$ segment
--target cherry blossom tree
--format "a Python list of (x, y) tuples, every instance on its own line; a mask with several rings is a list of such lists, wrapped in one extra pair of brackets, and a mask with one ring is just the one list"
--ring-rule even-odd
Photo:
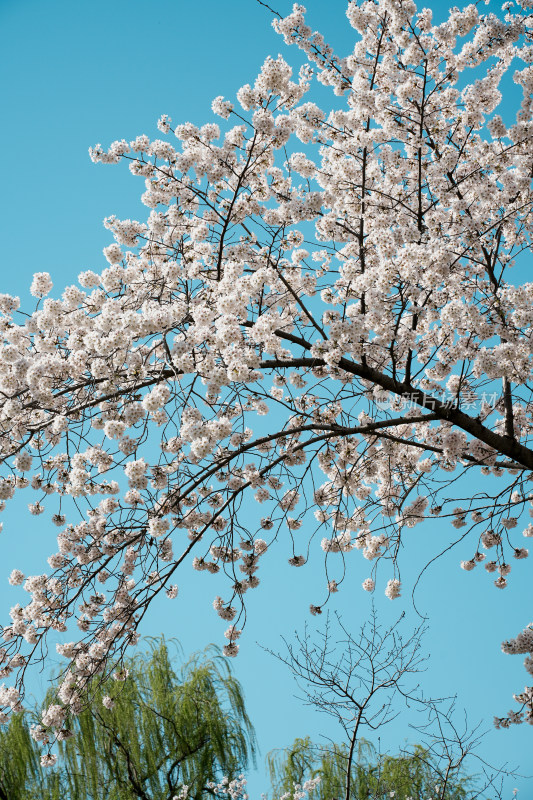
[[(267, 58), (254, 83), (242, 86), (234, 102), (217, 96), (211, 107), (218, 119), (199, 127), (162, 116), (157, 125), (164, 138), (138, 137), (89, 150), (94, 163), (125, 163), (143, 182), (148, 221), (105, 219), (110, 238), (103, 272), (85, 271), (54, 300), (49, 274), (36, 272), (31, 288), (37, 307), (24, 313), (17, 297), (1, 295), (0, 438), (2, 505), (29, 486), (31, 515), (48, 514), (59, 529), (46, 574), (25, 576), (23, 564), (11, 574), (11, 583), (25, 585), (29, 602), (15, 606), (3, 630), (2, 675), (11, 679), (0, 691), (4, 712), (21, 710), (24, 673), (46, 651), (47, 638), (79, 628), (78, 638), (56, 647), (70, 662), (55, 702), (43, 716), (43, 727), (60, 733), (68, 716), (83, 709), (85, 687), (115, 671), (155, 596), (177, 597), (177, 571), (191, 559), (195, 570), (227, 574), (226, 590), (212, 605), (227, 623), (225, 655), (237, 654), (247, 592), (257, 588), (261, 563), (277, 537), (292, 567), (304, 566), (311, 546), (323, 548), (326, 578), (309, 602), (315, 615), (341, 586), (345, 561), (363, 555), (370, 565), (363, 589), (374, 591), (378, 561), (388, 573), (385, 593), (392, 599), (400, 596), (400, 546), (409, 542), (409, 530), (434, 514), (462, 532), (462, 567), (469, 571), (482, 561), (498, 588), (505, 589), (513, 560), (528, 557), (519, 535), (533, 536), (529, 482), (533, 468), (531, 354), (533, 283), (519, 281), (521, 265), (532, 243), (532, 60), (530, 0), (508, 3), (498, 15), (472, 4), (434, 25), (430, 9), (417, 10), (412, 0), (349, 1), (346, 14), (354, 35), (353, 51), (340, 56), (308, 26), (302, 5), (272, 23), (286, 44), (300, 48), (306, 61), (296, 75), (283, 57)], [(498, 114), (502, 87), (512, 79), (523, 92), (514, 117)], [(533, 688), (516, 697), (520, 707), (496, 723), (533, 722)], [(532, 653), (533, 631), (530, 627), (503, 646), (508, 653)], [(330, 89), (329, 107), (314, 102)]]

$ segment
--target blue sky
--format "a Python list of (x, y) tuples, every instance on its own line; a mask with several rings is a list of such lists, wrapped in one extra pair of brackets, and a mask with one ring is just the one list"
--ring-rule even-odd
[[(14, 293), (29, 301), (28, 288), (34, 271), (50, 271), (58, 293), (84, 269), (103, 269), (102, 247), (111, 242), (101, 220), (110, 214), (141, 219), (146, 212), (139, 199), (143, 184), (124, 168), (91, 164), (87, 147), (143, 133), (157, 139), (156, 120), (164, 112), (177, 121), (212, 122), (210, 103), (219, 94), (231, 99), (240, 85), (253, 81), (265, 57), (282, 52), (290, 61), (296, 56), (270, 28), (271, 14), (253, 0), (203, 1), (163, 0), (149, 5), (138, 0), (92, 0), (91, 4), (69, 0), (0, 0), (0, 20), (3, 123), (1, 127), (3, 187), (1, 292)], [(470, 575), (459, 569), (459, 560), (471, 557), (470, 547), (458, 547), (427, 571), (417, 590), (417, 606), (429, 619), (425, 647), (432, 655), (421, 681), (427, 694), (441, 696), (458, 693), (458, 709), (466, 709), (472, 724), (484, 717), (488, 729), (494, 713), (503, 714), (512, 706), (511, 693), (522, 688), (527, 678), (519, 657), (503, 656), (499, 642), (519, 632), (531, 619), (531, 565), (519, 561), (505, 592), (498, 591), (480, 568)], [(279, 562), (269, 553), (261, 589), (250, 599), (249, 622), (234, 669), (245, 688), (249, 710), (256, 727), (263, 758), (270, 749), (286, 746), (298, 735), (341, 737), (328, 720), (313, 713), (293, 697), (295, 689), (287, 669), (263, 652), (256, 642), (278, 650), (281, 636), (301, 628), (322, 566), (318, 553), (303, 570), (289, 570), (283, 548), (278, 548)], [(180, 578), (180, 600), (155, 607), (145, 624), (144, 633), (178, 637), (187, 653), (211, 641), (221, 642), (223, 627), (210, 607), (217, 586), (212, 577), (190, 571)], [(6, 582), (11, 568), (23, 565), (27, 573), (44, 571), (57, 529), (25, 512), (25, 500), (5, 513), (0, 543), (0, 618), (6, 620), (9, 607), (20, 598)], [(391, 604), (379, 591), (376, 602), (386, 624), (406, 609), (408, 620), (417, 625), (409, 591), (427, 555), (450, 541), (450, 529), (442, 522), (414, 528), (408, 545), (414, 560), (404, 559), (404, 598)], [(532, 729), (522, 725), (509, 731), (490, 731), (479, 753), (489, 760), (508, 761), (531, 773)], [(337, 598), (345, 621), (355, 632), (368, 614), (370, 599), (359, 587), (369, 570), (356, 550), (349, 565), (349, 580)], [(349, 47), (353, 34), (344, 17), (345, 0), (308, 1), (310, 24), (320, 29), (342, 50)], [(412, 735), (402, 714), (381, 736), (382, 747), (393, 750)], [(250, 776), (251, 798), (268, 788), (262, 769)], [(533, 799), (533, 781), (517, 780), (521, 800)], [(44, 676), (34, 676), (31, 688), (38, 695)], [(281, 14), (289, 11), (291, 3), (272, 1)]]

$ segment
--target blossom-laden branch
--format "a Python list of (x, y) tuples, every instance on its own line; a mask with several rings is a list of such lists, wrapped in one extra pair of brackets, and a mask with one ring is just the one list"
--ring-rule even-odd
[[(163, 139), (136, 138), (90, 149), (94, 163), (128, 162), (132, 173), (144, 179), (148, 222), (106, 218), (105, 225), (116, 240), (103, 250), (109, 266), (99, 274), (87, 270), (55, 300), (49, 274), (36, 273), (30, 290), (39, 303), (32, 314), (21, 314), (18, 297), (0, 296), (3, 345), (0, 356), (0, 499), (2, 505), (28, 486), (37, 494), (28, 507), (35, 516), (50, 510), (59, 530), (58, 551), (49, 558), (50, 573), (28, 577), (14, 569), (10, 580), (30, 592), (29, 603), (12, 608), (11, 623), (3, 628), (2, 676), (15, 675), (14, 685), (0, 690), (3, 710), (20, 710), (25, 670), (43, 655), (49, 630), (64, 634), (75, 619), (82, 638), (57, 648), (72, 661), (59, 692), (61, 717), (47, 721), (59, 731), (69, 713), (78, 713), (91, 680), (115, 668), (156, 595), (178, 596), (173, 576), (191, 553), (195, 569), (229, 576), (228, 596), (215, 598), (214, 608), (229, 624), (225, 654), (236, 655), (247, 593), (259, 585), (259, 565), (281, 531), (291, 566), (303, 566), (316, 529), (321, 531), (327, 578), (310, 607), (317, 615), (344, 580), (346, 554), (357, 548), (375, 567), (362, 586), (372, 592), (379, 560), (391, 563), (386, 595), (400, 596), (399, 553), (410, 529), (431, 514), (449, 520), (469, 549), (461, 565), (469, 571), (482, 561), (500, 589), (507, 585), (511, 558), (525, 559), (529, 552), (511, 537), (533, 502), (528, 483), (533, 469), (531, 359), (533, 283), (513, 284), (508, 271), (531, 248), (533, 155), (531, 25), (527, 3), (501, 18), (469, 6), (435, 26), (427, 9), (418, 13), (412, 0), (349, 2), (347, 17), (356, 34), (353, 51), (341, 58), (306, 22), (302, 5), (272, 24), (288, 45), (296, 44), (308, 58), (296, 81), (283, 57), (266, 60), (255, 82), (238, 90), (237, 104), (217, 96), (211, 107), (225, 127), (158, 120)], [(495, 113), (502, 97), (498, 87), (512, 65), (524, 98), (511, 125)], [(315, 78), (337, 94), (333, 110), (323, 109), (307, 97)], [(461, 499), (449, 492), (480, 475), (502, 479)], [(533, 719), (531, 689), (519, 696), (524, 709), (498, 721), (502, 725)], [(528, 632), (517, 651), (532, 652)], [(533, 536), (533, 525), (522, 525), (524, 536)]]

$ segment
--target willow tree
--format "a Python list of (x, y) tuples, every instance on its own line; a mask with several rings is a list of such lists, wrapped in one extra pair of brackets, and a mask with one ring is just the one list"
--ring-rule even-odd
[(27, 713), (23, 713), (12, 717), (8, 726), (0, 731), (0, 800), (49, 800), (67, 800), (62, 791), (58, 774), (43, 768), (40, 761), (41, 753), (30, 733), (30, 726)]
[[(92, 703), (73, 719), (72, 729), (59, 741), (60, 757), (56, 768), (44, 771), (40, 763), (40, 751), (30, 733), (26, 716), (15, 716), (5, 732), (0, 735), (0, 797), (11, 800), (112, 800), (171, 800), (187, 786), (187, 797), (199, 800), (212, 792), (208, 786), (226, 777), (229, 781), (237, 778), (250, 761), (255, 761), (255, 735), (246, 711), (241, 687), (231, 672), (228, 663), (215, 648), (195, 655), (176, 671), (165, 640), (154, 642), (150, 653), (137, 655), (127, 663), (128, 680), (123, 680), (125, 673), (92, 686)], [(39, 740), (42, 731), (32, 730)]]
[[(176, 575), (190, 558), (196, 570), (227, 573), (228, 583), (212, 604), (227, 622), (225, 655), (236, 655), (247, 592), (256, 590), (260, 564), (276, 535), (286, 545), (283, 557), (296, 569), (305, 565), (310, 537), (321, 541), (328, 573), (308, 601), (315, 615), (342, 583), (344, 559), (358, 549), (372, 562), (385, 560), (387, 597), (400, 596), (399, 558), (410, 553), (409, 530), (432, 515), (446, 518), (450, 532), (461, 528), (462, 566), (469, 571), (482, 562), (498, 590), (506, 589), (512, 564), (529, 556), (518, 535), (532, 536), (533, 526), (523, 519), (531, 511), (533, 283), (512, 277), (531, 248), (533, 144), (530, 0), (507, 3), (499, 16), (474, 3), (434, 24), (430, 9), (417, 10), (413, 0), (351, 0), (346, 11), (355, 41), (349, 52), (340, 55), (307, 25), (303, 5), (273, 23), (284, 41), (301, 49), (307, 62), (295, 78), (285, 58), (267, 58), (253, 85), (242, 85), (235, 102), (216, 96), (211, 108), (220, 121), (198, 126), (160, 117), (158, 139), (144, 135), (89, 150), (94, 163), (125, 163), (143, 183), (147, 221), (105, 219), (112, 242), (104, 249), (106, 269), (85, 271), (55, 299), (50, 274), (38, 271), (30, 288), (38, 307), (22, 313), (18, 297), (0, 297), (4, 342), (0, 355), (0, 501), (31, 487), (30, 514), (49, 514), (60, 531), (46, 574), (26, 577), (23, 563), (10, 577), (31, 595), (3, 629), (5, 670), (14, 672), (13, 685), (0, 692), (1, 706), (19, 710), (21, 682), (29, 663), (41, 657), (49, 630), (61, 632), (76, 618), (80, 639), (62, 650), (73, 665), (44, 723), (60, 735), (65, 718), (78, 710), (87, 685), (122, 655), (155, 596), (177, 597)], [(517, 695), (519, 707), (497, 723), (533, 722), (533, 688)], [(504, 646), (507, 652), (533, 652), (533, 631), (529, 628)], [(502, 112), (500, 91), (512, 78), (519, 88)], [(335, 94), (329, 103), (312, 91), (316, 80)], [(371, 566), (363, 588), (373, 592), (377, 576)]]
[[(359, 741), (355, 760), (350, 764), (348, 749), (345, 743), (324, 745), (319, 745), (306, 738), (296, 739), (290, 747), (269, 754), (268, 762), (274, 797), (279, 797), (294, 790), (295, 785), (302, 785), (311, 780), (320, 778), (308, 792), (309, 800), (330, 800), (334, 798), (347, 798), (353, 800), (387, 800), (393, 797), (397, 800), (426, 800), (431, 797), (441, 800), (466, 800), (479, 795), (479, 789), (474, 782), (456, 771), (446, 780), (441, 771), (442, 765), (437, 765), (433, 762), (431, 752), (420, 745), (415, 745), (411, 750), (395, 755), (381, 755), (371, 743), (363, 739)], [(349, 790), (346, 794), (348, 767), (351, 771)]]

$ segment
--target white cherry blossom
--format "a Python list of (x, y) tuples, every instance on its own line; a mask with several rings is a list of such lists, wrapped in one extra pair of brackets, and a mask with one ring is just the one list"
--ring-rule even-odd
[[(464, 533), (457, 565), (470, 572), (491, 551), (485, 569), (503, 590), (527, 553), (519, 536), (532, 537), (533, 405), (532, 385), (533, 283), (514, 277), (532, 241), (533, 77), (529, 2), (514, 5), (500, 18), (474, 5), (452, 11), (440, 25), (410, 0), (351, 0), (346, 9), (355, 44), (340, 56), (307, 23), (303, 5), (273, 25), (287, 45), (297, 45), (308, 62), (295, 74), (283, 56), (267, 57), (258, 76), (238, 90), (235, 102), (216, 96), (211, 109), (219, 118), (200, 127), (162, 115), (157, 139), (144, 135), (90, 148), (95, 164), (127, 162), (133, 176), (140, 178), (146, 221), (105, 219), (110, 239), (99, 266), (78, 265), (78, 282), (53, 298), (50, 274), (37, 272), (30, 288), (36, 306), (23, 314), (18, 298), (0, 294), (0, 407), (0, 508), (25, 489), (31, 515), (47, 514), (59, 529), (46, 574), (29, 576), (15, 568), (8, 580), (28, 592), (27, 603), (14, 606), (2, 632), (14, 686), (0, 690), (0, 712), (22, 709), (22, 678), (50, 632), (63, 634), (75, 620), (80, 636), (58, 651), (70, 662), (58, 694), (34, 734), (45, 742), (60, 734), (67, 716), (80, 712), (91, 680), (115, 669), (116, 680), (126, 679), (120, 657), (138, 640), (137, 625), (155, 596), (177, 597), (176, 571), (185, 568), (227, 576), (227, 593), (214, 599), (214, 611), (227, 622), (225, 655), (236, 656), (247, 592), (260, 586), (261, 566), (277, 536), (284, 542), (286, 563), (305, 568), (309, 548), (321, 547), (329, 575), (309, 601), (314, 615), (342, 588), (342, 560), (363, 557), (374, 565), (362, 588), (370, 593), (379, 585), (391, 600), (401, 595), (395, 566), (411, 528), (436, 515)], [(510, 74), (522, 96), (513, 118), (500, 110), (502, 80)], [(533, 718), (532, 691), (515, 696), (522, 710), (497, 720), (500, 727)], [(533, 653), (528, 629), (504, 646), (506, 652)], [(315, 104), (315, 80), (333, 92), (330, 107)], [(488, 476), (500, 489), (471, 489)], [(388, 574), (373, 569), (382, 558)]]

